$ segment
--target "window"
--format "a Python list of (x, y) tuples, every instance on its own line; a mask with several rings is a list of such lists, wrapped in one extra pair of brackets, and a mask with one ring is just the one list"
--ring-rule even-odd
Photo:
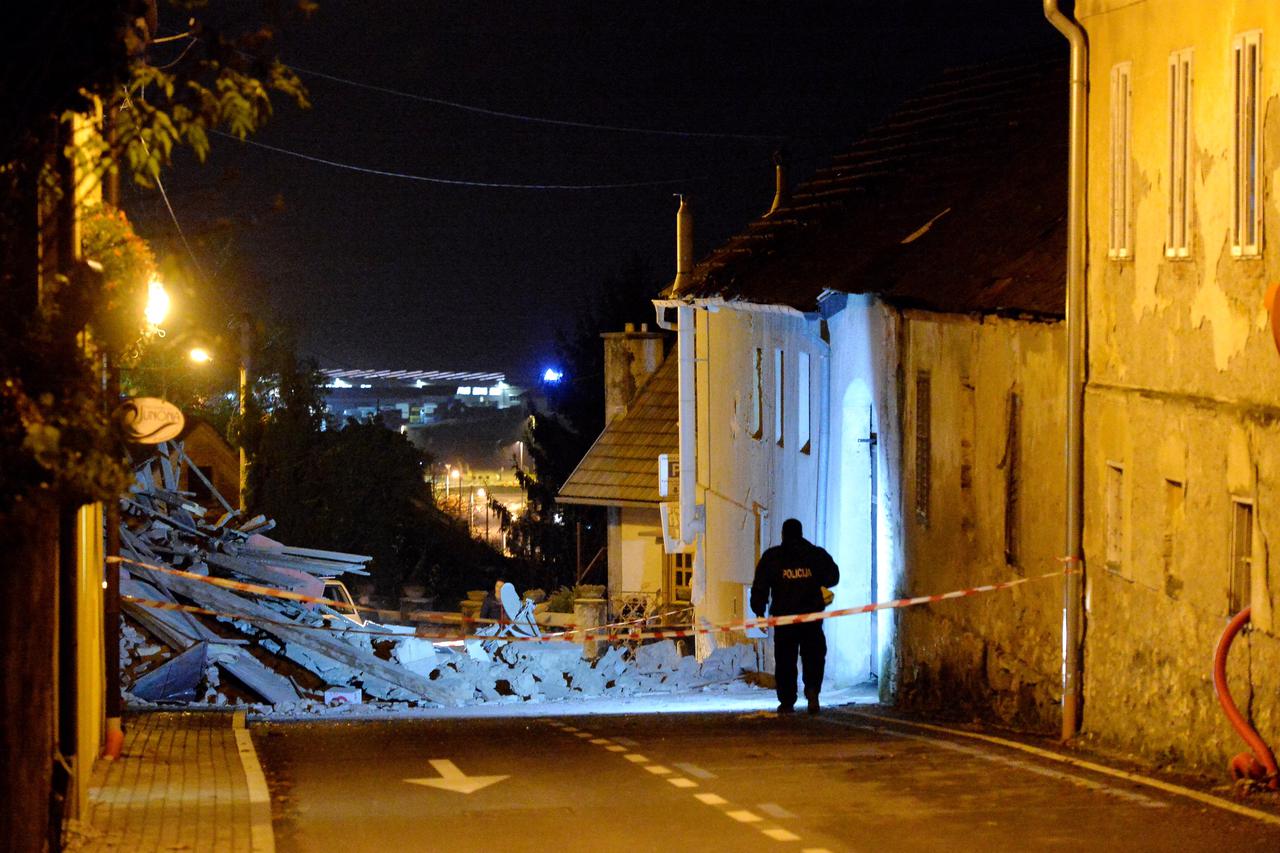
[(801, 454), (811, 454), (810, 415), (811, 371), (810, 362), (810, 354), (806, 352), (800, 352), (798, 356), (797, 383), (797, 441)]
[(1020, 485), (1020, 395), (1012, 392), (1009, 396), (1005, 453), (1003, 462), (1005, 493), (1004, 546), (1006, 565), (1017, 566), (1019, 562), (1020, 539), (1019, 535)]
[(1165, 592), (1168, 597), (1176, 600), (1183, 585), (1176, 573), (1178, 536), (1185, 522), (1184, 506), (1185, 502), (1185, 491), (1183, 483), (1171, 480), (1165, 480), (1165, 515), (1161, 554), (1164, 577)]
[(917, 521), (923, 525), (928, 525), (929, 513), (931, 449), (930, 444), (930, 376), (928, 371), (918, 371), (916, 379), (916, 394), (915, 469), (915, 506)]
[(670, 592), (670, 601), (690, 602), (693, 574), (694, 556), (693, 552), (682, 552), (667, 555)]
[(1111, 169), (1110, 230), (1109, 257), (1119, 259), (1131, 257), (1130, 238), (1130, 215), (1131, 193), (1130, 180), (1131, 64), (1126, 62), (1112, 68), (1110, 80), (1111, 106), (1110, 147)]
[(1233, 43), (1233, 61), (1235, 108), (1233, 239), (1232, 253), (1237, 256), (1251, 256), (1259, 254), (1261, 246), (1262, 210), (1259, 194), (1260, 169), (1259, 120), (1259, 87), (1261, 70), (1260, 31), (1253, 31), (1236, 36)]
[(1228, 594), (1228, 613), (1232, 615), (1251, 605), (1252, 542), (1253, 505), (1245, 500), (1233, 499)]
[(785, 367), (784, 350), (775, 348), (774, 355), (774, 432), (778, 448), (784, 446), (785, 410), (785, 388), (784, 384), (785, 374)]
[(1192, 49), (1185, 49), (1171, 54), (1169, 60), (1169, 106), (1170, 110), (1169, 191), (1168, 231), (1165, 252), (1168, 257), (1187, 257), (1189, 253), (1188, 223), (1190, 206), (1189, 191), (1191, 185), (1190, 144), (1192, 65)]
[(750, 405), (750, 432), (753, 438), (758, 439), (762, 438), (763, 421), (763, 353), (761, 348), (755, 348), (753, 359), (753, 375), (752, 380), (753, 395)]
[(1115, 572), (1120, 572), (1123, 564), (1124, 502), (1123, 493), (1124, 487), (1123, 468), (1117, 464), (1108, 463), (1106, 475), (1105, 536), (1106, 569)]

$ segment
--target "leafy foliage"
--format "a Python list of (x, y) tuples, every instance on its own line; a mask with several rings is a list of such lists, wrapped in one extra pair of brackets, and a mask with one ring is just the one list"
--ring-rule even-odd
[[(118, 358), (136, 339), (137, 286), (154, 261), (119, 213), (105, 209), (75, 212), (85, 219), (85, 250), (104, 267), (101, 277), (72, 261), (67, 223), (84, 199), (73, 196), (59, 161), (67, 157), (92, 180), (74, 191), (83, 194), (105, 173), (124, 170), (142, 184), (153, 183), (177, 146), (188, 145), (200, 159), (208, 150), (208, 133), (221, 129), (240, 138), (262, 126), (271, 114), (273, 93), (306, 106), (306, 93), (296, 76), (272, 56), (276, 26), (289, 18), (308, 15), (315, 6), (307, 0), (263, 3), (263, 23), (237, 29), (213, 23), (223, 10), (187, 0), (168, 0), (165, 11), (187, 24), (188, 32), (176, 58), (156, 63), (156, 6), (147, 0), (77, 3), (22, 3), (7, 11), (0, 33), (0, 90), (20, 94), (0, 104), (0, 389), (0, 512), (35, 491), (51, 491), (67, 503), (116, 495), (127, 483), (120, 450), (109, 431), (100, 379), (103, 353)], [(72, 141), (67, 134), (70, 110), (92, 115), (99, 104), (106, 108), (107, 132)]]
[(63, 279), (32, 316), (21, 322), (17, 314), (4, 313), (0, 325), (0, 339), (6, 342), (20, 341), (22, 346), (0, 345), (0, 437), (0, 515), (11, 511), (15, 502), (24, 500), (34, 492), (46, 490), (71, 503), (106, 499), (122, 493), (129, 480), (121, 461), (123, 449), (110, 429), (93, 369), (93, 360), (82, 346), (83, 338), (65, 335), (60, 305), (76, 284)]
[(87, 209), (81, 218), (83, 257), (102, 265), (102, 275), (93, 286), (83, 288), (77, 296), (84, 301), (94, 336), (116, 358), (136, 353), (145, 330), (143, 315), (148, 284), (156, 272), (156, 263), (150, 248), (135, 232), (125, 213), (106, 204), (98, 204)]

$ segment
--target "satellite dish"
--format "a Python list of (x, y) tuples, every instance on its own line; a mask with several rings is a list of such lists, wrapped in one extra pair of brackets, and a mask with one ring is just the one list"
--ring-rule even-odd
[(516, 621), (518, 617), (521, 606), (520, 598), (512, 583), (504, 583), (501, 588), (499, 595), (500, 600), (507, 619), (510, 621)]

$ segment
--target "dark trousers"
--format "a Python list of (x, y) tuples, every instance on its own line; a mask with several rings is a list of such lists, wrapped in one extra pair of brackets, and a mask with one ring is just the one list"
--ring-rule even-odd
[(775, 627), (774, 638), (776, 691), (781, 706), (793, 706), (797, 698), (797, 652), (803, 666), (806, 699), (817, 699), (820, 691), (825, 669), (825, 657), (827, 649), (823, 628), (820, 621)]

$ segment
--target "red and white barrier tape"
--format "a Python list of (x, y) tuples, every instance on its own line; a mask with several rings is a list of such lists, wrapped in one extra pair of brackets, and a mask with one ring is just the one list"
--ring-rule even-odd
[[(548, 642), (564, 640), (577, 641), (635, 641), (645, 639), (673, 639), (712, 634), (730, 634), (751, 628), (772, 627), (810, 622), (889, 609), (897, 609), (960, 598), (1007, 589), (1034, 581), (1061, 577), (1065, 574), (1074, 574), (1081, 570), (1068, 570), (985, 585), (939, 594), (921, 596), (828, 611), (760, 618), (751, 620), (685, 628), (666, 628), (617, 632), (606, 626), (582, 628), (536, 637), (482, 635), (470, 633), (430, 633), (416, 632), (412, 636), (428, 639), (471, 639), (508, 642)], [(249, 618), (241, 614), (221, 612), (193, 606), (145, 599), (124, 595), (122, 599), (143, 606), (169, 610), (176, 610), (257, 623), (316, 630), (334, 630), (330, 625), (308, 625), (290, 621)], [(401, 632), (369, 630), (359, 627), (343, 628), (345, 632), (379, 636), (408, 636)]]
[(187, 571), (154, 565), (123, 557), (109, 556), (105, 562), (123, 564), (153, 572), (157, 572), (201, 582), (227, 589), (313, 604), (320, 604), (345, 610), (351, 609), (346, 603), (262, 585), (203, 575)]

